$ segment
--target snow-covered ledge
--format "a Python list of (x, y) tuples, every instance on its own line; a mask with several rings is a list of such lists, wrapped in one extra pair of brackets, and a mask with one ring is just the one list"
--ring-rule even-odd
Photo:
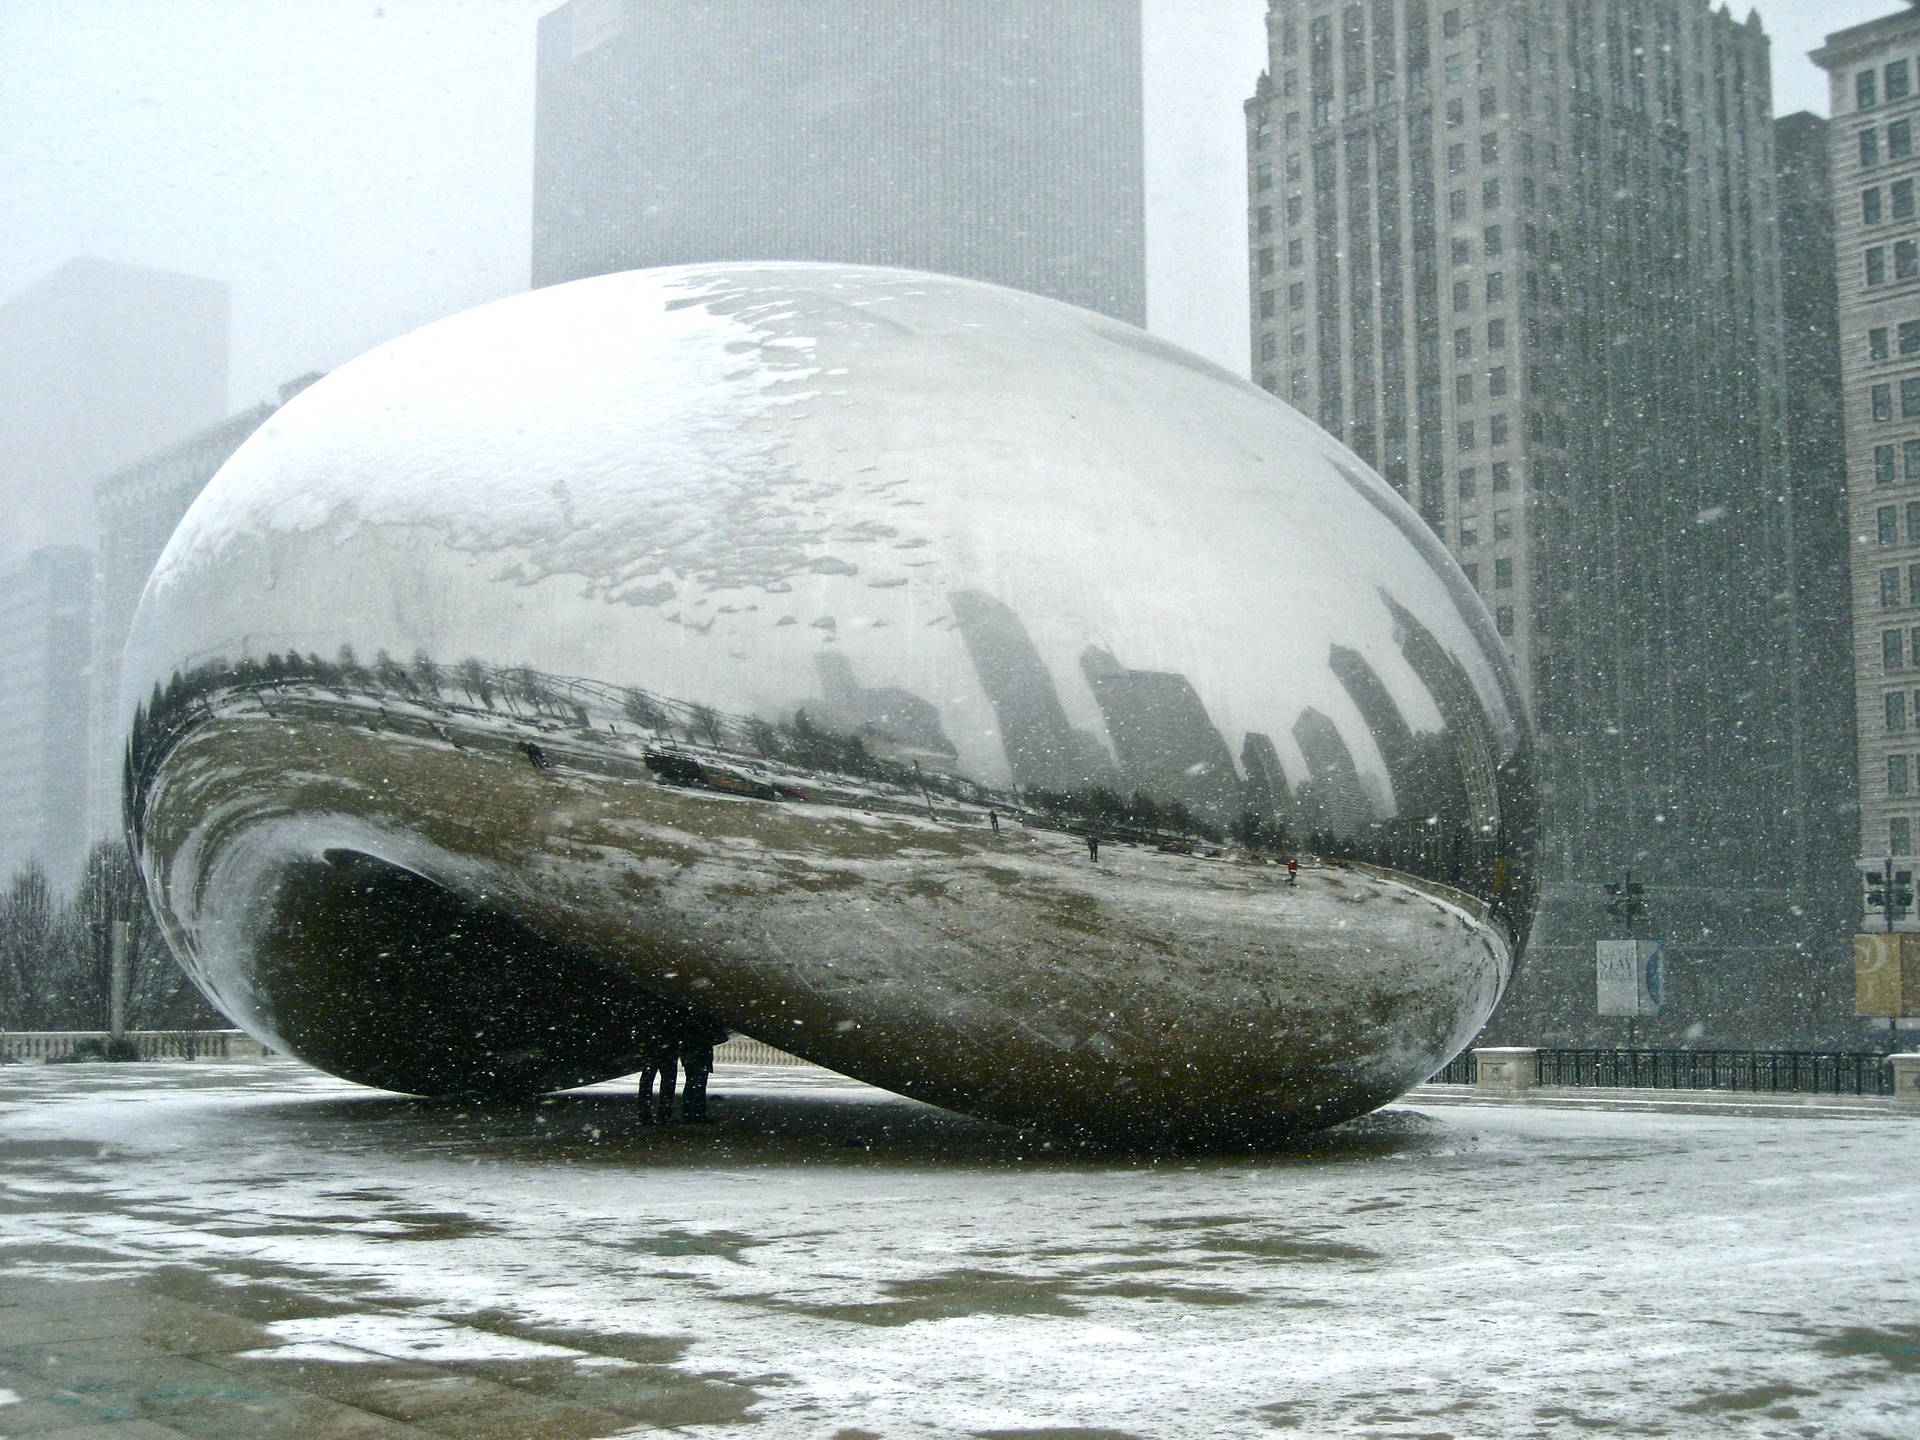
[(1888, 1061), (1892, 1069), (1892, 1085), (1895, 1102), (1899, 1108), (1920, 1111), (1920, 1053), (1889, 1054)]
[(1475, 1087), (1495, 1090), (1518, 1091), (1533, 1088), (1536, 1082), (1537, 1068), (1537, 1049), (1529, 1047), (1510, 1048), (1478, 1048), (1472, 1051), (1475, 1063)]

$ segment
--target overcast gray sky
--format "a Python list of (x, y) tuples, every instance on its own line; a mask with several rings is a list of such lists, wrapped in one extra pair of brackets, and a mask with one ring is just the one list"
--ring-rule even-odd
[[(557, 0), (3, 0), (0, 24), (0, 299), (79, 253), (225, 279), (233, 290), (233, 405), (249, 404), (295, 373), (338, 365), (380, 341), (457, 310), (527, 286), (535, 21)], [(1264, 0), (1146, 0), (1150, 322), (1160, 333), (1244, 371), (1246, 320), (1241, 105), (1262, 65)], [(1898, 0), (1764, 0), (1757, 6), (1774, 39), (1777, 108), (1826, 110), (1823, 77), (1803, 56), (1827, 31), (1898, 10)]]

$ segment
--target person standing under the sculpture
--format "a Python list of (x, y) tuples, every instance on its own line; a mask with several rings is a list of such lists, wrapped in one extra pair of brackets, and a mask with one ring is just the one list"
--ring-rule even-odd
[(1097, 863), (1099, 856), (1099, 843), (1098, 836), (1090, 830), (1085, 837), (1087, 847), (1091, 863)]
[(707, 1111), (707, 1084), (714, 1066), (714, 1047), (730, 1038), (730, 1032), (716, 1025), (697, 1024), (682, 1035), (678, 1050), (678, 1062), (685, 1076), (679, 1117), (685, 1122), (706, 1123), (709, 1119)]
[(678, 1047), (672, 1037), (658, 1036), (649, 1038), (644, 1053), (644, 1064), (640, 1072), (638, 1095), (641, 1123), (650, 1124), (669, 1120), (672, 1116), (677, 1076)]
[(1297, 884), (1297, 877), (1299, 869), (1299, 864), (1297, 858), (1290, 858), (1287, 865), (1288, 884), (1292, 885)]

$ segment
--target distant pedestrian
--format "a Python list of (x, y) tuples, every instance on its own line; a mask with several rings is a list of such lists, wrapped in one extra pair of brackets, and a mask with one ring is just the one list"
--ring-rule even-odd
[(685, 1076), (679, 1118), (689, 1123), (706, 1123), (709, 1118), (707, 1112), (707, 1084), (714, 1066), (714, 1048), (731, 1037), (726, 1029), (706, 1024), (698, 1024), (682, 1036), (678, 1050), (678, 1061)]
[(1099, 842), (1096, 834), (1089, 831), (1085, 837), (1091, 863), (1097, 863), (1099, 852)]
[(1000, 825), (997, 811), (990, 809), (989, 814), (989, 819), (992, 832), (998, 834), (1000, 830)]
[(677, 1045), (671, 1038), (658, 1037), (649, 1039), (639, 1080), (638, 1097), (641, 1124), (649, 1124), (671, 1119), (677, 1079)]
[(1288, 882), (1291, 886), (1297, 884), (1297, 877), (1299, 869), (1299, 864), (1297, 858), (1290, 858), (1287, 865)]
[(538, 770), (545, 770), (549, 768), (550, 762), (544, 751), (543, 747), (532, 741), (521, 742), (520, 748), (534, 767)]

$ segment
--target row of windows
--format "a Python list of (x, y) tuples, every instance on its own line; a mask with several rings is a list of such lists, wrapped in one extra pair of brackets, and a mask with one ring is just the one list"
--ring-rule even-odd
[(1873, 450), (1874, 481), (1878, 485), (1892, 484), (1897, 479), (1920, 480), (1920, 439), (1902, 441), (1898, 446), (1892, 444), (1876, 445)]
[(1910, 178), (1891, 183), (1885, 188), (1884, 197), (1886, 203), (1883, 208), (1883, 188), (1878, 186), (1865, 188), (1860, 193), (1862, 223), (1869, 226), (1879, 224), (1888, 219), (1895, 221), (1912, 219), (1915, 214), (1915, 182)]
[[(1487, 376), (1487, 393), (1490, 398), (1503, 398), (1509, 393), (1509, 383), (1507, 367), (1502, 366), (1490, 369)], [(1476, 377), (1471, 373), (1458, 375), (1456, 379), (1456, 403), (1462, 407), (1475, 403)]]
[[(1882, 667), (1885, 672), (1897, 672), (1906, 668), (1907, 652), (1906, 646), (1908, 631), (1904, 629), (1887, 629), (1882, 631)], [(1920, 626), (1912, 630), (1913, 654), (1916, 659), (1920, 659)]]
[[(1896, 329), (1898, 352), (1902, 357), (1920, 352), (1920, 320), (1899, 323)], [(1889, 347), (1890, 333), (1888, 327), (1873, 327), (1868, 330), (1869, 360), (1880, 361), (1889, 359)]]
[[(1490, 475), (1490, 489), (1495, 493), (1504, 493), (1510, 491), (1513, 485), (1512, 462), (1501, 461), (1492, 463)], [(1459, 499), (1464, 503), (1478, 498), (1478, 473), (1476, 467), (1465, 467), (1458, 472), (1457, 487)]]
[[(1475, 547), (1480, 543), (1479, 522), (1477, 517), (1462, 517), (1458, 523), (1459, 545), (1463, 550)], [(1512, 510), (1498, 510), (1493, 513), (1491, 538), (1494, 543), (1511, 540), (1512, 536)], [(1496, 588), (1509, 588), (1512, 582), (1511, 559), (1498, 559), (1496, 563)]]
[[(1907, 239), (1895, 242), (1891, 247), (1893, 260), (1893, 280), (1920, 279), (1920, 241)], [(1873, 246), (1864, 250), (1864, 281), (1869, 288), (1882, 285), (1888, 282), (1888, 246)]]
[[(1876, 538), (1880, 545), (1891, 545), (1899, 542), (1899, 507), (1894, 505), (1882, 505), (1876, 509)], [(1914, 543), (1920, 543), (1920, 501), (1911, 501), (1905, 505), (1908, 540)]]
[[(1508, 443), (1510, 436), (1509, 418), (1505, 413), (1497, 413), (1488, 418), (1487, 441), (1489, 447), (1497, 448)], [(1476, 422), (1471, 419), (1458, 421), (1456, 428), (1458, 450), (1471, 451), (1478, 448), (1478, 435)]]
[[(1480, 139), (1480, 158), (1483, 165), (1496, 165), (1500, 162), (1501, 144), (1499, 131), (1483, 133)], [(1463, 142), (1449, 145), (1447, 152), (1447, 167), (1449, 175), (1464, 173), (1468, 159), (1468, 146)]]
[[(1910, 158), (1913, 152), (1912, 121), (1903, 119), (1885, 126), (1885, 158), (1890, 161)], [(1880, 129), (1869, 127), (1859, 131), (1857, 139), (1860, 165), (1864, 168), (1870, 168), (1880, 163), (1882, 153)]]
[[(1903, 604), (1902, 567), (1882, 567), (1878, 573), (1880, 605), (1883, 609), (1897, 608)], [(1911, 598), (1908, 603), (1920, 604), (1920, 564), (1906, 566), (1907, 595)]]
[[(1496, 589), (1511, 589), (1513, 584), (1513, 561), (1509, 558), (1502, 557), (1494, 560), (1494, 585)], [(1469, 581), (1476, 589), (1480, 587), (1480, 567), (1478, 562), (1463, 562), (1461, 567)], [(1509, 634), (1511, 631), (1503, 630), (1501, 634)]]
[[(1888, 422), (1894, 418), (1893, 401), (1893, 384), (1881, 383), (1870, 387), (1869, 395), (1871, 418), (1877, 422)], [(1904, 418), (1920, 417), (1920, 377), (1908, 377), (1899, 381), (1900, 415)]]
[[(1466, 218), (1469, 212), (1468, 192), (1464, 189), (1453, 189), (1448, 194), (1448, 218), (1456, 221)], [(1481, 203), (1484, 209), (1497, 209), (1501, 203), (1501, 181), (1496, 177), (1483, 180)]]
[(1920, 727), (1920, 691), (1912, 692), (1911, 703), (1907, 689), (1884, 692), (1883, 697), (1884, 729), (1890, 733), (1905, 733), (1909, 728), (1910, 717)]
[(1889, 104), (1905, 98), (1911, 94), (1911, 78), (1908, 59), (1900, 59), (1886, 64), (1880, 72), (1870, 68), (1857, 72), (1855, 78), (1855, 101), (1857, 110), (1873, 109), (1880, 101), (1881, 93)]
[[(1485, 303), (1491, 305), (1502, 303), (1505, 298), (1504, 272), (1495, 271), (1487, 274), (1484, 281)], [(1464, 310), (1472, 307), (1472, 283), (1468, 280), (1458, 280), (1453, 283), (1452, 296), (1452, 309)]]

